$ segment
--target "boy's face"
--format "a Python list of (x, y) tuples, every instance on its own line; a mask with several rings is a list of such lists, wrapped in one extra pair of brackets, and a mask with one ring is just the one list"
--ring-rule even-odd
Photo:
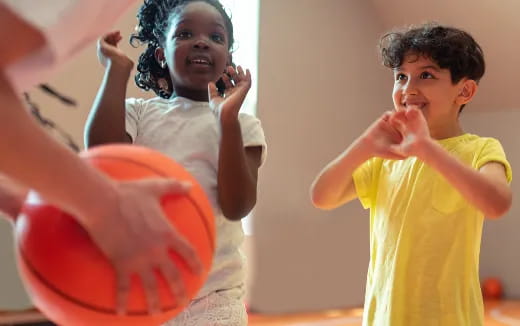
[(465, 78), (453, 85), (451, 78), (451, 72), (447, 69), (442, 69), (433, 61), (427, 57), (410, 54), (405, 57), (402, 65), (394, 70), (394, 78), (393, 99), (395, 110), (405, 110), (413, 106), (418, 107), (423, 113), (430, 126), (435, 125), (442, 125), (451, 121), (455, 121), (458, 117), (459, 109), (462, 104), (460, 96), (463, 90)]

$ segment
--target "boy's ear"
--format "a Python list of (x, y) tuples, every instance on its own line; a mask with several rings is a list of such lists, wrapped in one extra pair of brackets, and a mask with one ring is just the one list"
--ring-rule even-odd
[(466, 104), (470, 102), (476, 93), (478, 89), (478, 85), (477, 84), (474, 80), (470, 79), (465, 79), (462, 83), (460, 91), (456, 99), (456, 103), (461, 106)]
[(154, 53), (155, 58), (157, 62), (163, 69), (166, 68), (166, 61), (164, 53), (164, 49), (160, 47), (157, 47)]

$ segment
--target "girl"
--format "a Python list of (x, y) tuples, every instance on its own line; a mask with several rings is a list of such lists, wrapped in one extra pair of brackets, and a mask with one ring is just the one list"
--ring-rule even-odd
[[(249, 213), (256, 203), (257, 173), (265, 155), (265, 140), (259, 120), (249, 115), (238, 113), (251, 85), (251, 74), (241, 68), (233, 69), (230, 51), (233, 45), (233, 28), (230, 18), (217, 0), (147, 0), (138, 13), (139, 22), (136, 33), (131, 38), (147, 45), (147, 49), (140, 57), (135, 82), (143, 90), (152, 90), (159, 96), (151, 99), (125, 99), (125, 92), (132, 65), (131, 60), (115, 46), (122, 39), (118, 32), (109, 34), (100, 40), (98, 54), (107, 71), (87, 124), (86, 141), (89, 146), (112, 142), (131, 142), (153, 148), (169, 155), (193, 174), (204, 188), (214, 207), (217, 227), (217, 246), (212, 270), (206, 284), (184, 312), (166, 325), (247, 325), (247, 317), (243, 301), (243, 260), (239, 250), (243, 236), (240, 220)], [(220, 93), (215, 84), (220, 78), (223, 86)]]

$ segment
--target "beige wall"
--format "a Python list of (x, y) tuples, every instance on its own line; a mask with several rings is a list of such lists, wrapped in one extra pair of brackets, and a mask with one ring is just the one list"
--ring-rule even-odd
[[(313, 177), (323, 165), (342, 150), (385, 109), (391, 109), (390, 92), (392, 82), (389, 72), (379, 66), (375, 44), (384, 29), (369, 0), (261, 0), (259, 77), (259, 98), (258, 109), (269, 143), (268, 159), (260, 174), (259, 198), (254, 221), (254, 238), (247, 240), (246, 250), (255, 256), (249, 277), (251, 281), (250, 302), (253, 309), (265, 312), (300, 311), (362, 304), (368, 256), (368, 214), (356, 202), (331, 212), (317, 211), (309, 202), (308, 189)], [(81, 143), (84, 122), (103, 73), (95, 56), (95, 46), (91, 46), (75, 62), (68, 65), (50, 84), (79, 101), (78, 109), (66, 110), (55, 100), (35, 90), (34, 99), (47, 114), (72, 133), (77, 142)], [(520, 298), (519, 256), (516, 251), (520, 243), (516, 234), (520, 227), (516, 199), (512, 210), (504, 220), (486, 223), (481, 262), (483, 276), (498, 275), (504, 279), (507, 294)], [(514, 168), (520, 164), (520, 152), (515, 145), (516, 123), (520, 118), (518, 111), (473, 113), (470, 105), (462, 118), (467, 130), (498, 137), (503, 141)], [(9, 226), (0, 223), (0, 267), (0, 309), (23, 307), (28, 304), (17, 280), (15, 269), (7, 267), (13, 260), (10, 250)], [(117, 24), (125, 35), (134, 27), (133, 13)], [(493, 103), (494, 98), (482, 91), (480, 103)], [(129, 96), (146, 96), (129, 83)], [(130, 48), (125, 39), (123, 48), (135, 58), (140, 51)]]
[[(70, 132), (79, 145), (83, 145), (83, 131), (86, 118), (101, 81), (103, 77), (104, 69), (98, 62), (96, 54), (96, 44), (91, 44), (78, 56), (72, 61), (65, 65), (59, 72), (50, 82), (53, 87), (65, 95), (74, 98), (78, 103), (78, 107), (74, 109), (62, 106), (62, 104), (38, 90), (34, 90), (31, 95), (36, 103), (40, 105), (46, 117), (52, 118)], [(133, 48), (129, 43), (129, 34), (133, 31), (137, 21), (135, 17), (139, 6), (135, 6), (135, 9), (130, 9), (128, 14), (124, 17), (114, 26), (114, 30), (121, 30), (124, 38), (120, 43), (120, 47), (136, 62), (143, 48)], [(133, 73), (131, 79), (128, 85), (127, 97), (149, 97), (155, 94), (144, 92), (137, 88), (133, 82)]]
[(519, 200), (520, 186), (518, 179), (520, 172), (520, 152), (518, 142), (520, 115), (520, 111), (471, 112), (471, 105), (463, 114), (462, 122), (466, 130), (480, 135), (498, 138), (502, 143), (513, 169), (513, 175), (512, 190), (514, 195), (512, 207), (508, 214), (498, 220), (487, 220), (484, 227), (481, 254), (480, 274), (482, 278), (493, 276), (499, 277), (503, 281), (505, 294), (509, 298), (520, 299), (520, 239), (519, 235), (520, 225), (520, 204)]
[(322, 2), (311, 0), (300, 0), (296, 9), (293, 1), (262, 0), (261, 5), (258, 112), (268, 137), (269, 152), (267, 161), (261, 172), (259, 202), (256, 209), (254, 225), (256, 268), (251, 294), (251, 306), (256, 310), (267, 312), (314, 310), (331, 307), (358, 305), (362, 304), (368, 256), (368, 214), (355, 203), (331, 212), (321, 212), (310, 205), (308, 190), (313, 178), (322, 166), (340, 152), (384, 110), (391, 108), (389, 83), (391, 78), (383, 68), (379, 67), (376, 46), (378, 36), (382, 31), (368, 1), (329, 0)]
[[(377, 67), (378, 63), (373, 51), (380, 33), (389, 28), (389, 22), (401, 19), (398, 25), (434, 19), (468, 29), (483, 44), (490, 69), (484, 79), (474, 105), (476, 112), (469, 105), (462, 119), (466, 131), (499, 138), (503, 143), (514, 170), (519, 163), (519, 151), (516, 142), (518, 111), (500, 111), (496, 109), (518, 108), (518, 92), (511, 91), (511, 83), (503, 83), (520, 72), (518, 62), (510, 60), (517, 43), (506, 49), (497, 46), (497, 33), (506, 36), (512, 24), (510, 10), (500, 7), (502, 17), (495, 26), (482, 27), (481, 21), (499, 9), (490, 10), (484, 2), (470, 6), (477, 12), (464, 19), (452, 14), (449, 1), (421, 4), (403, 0), (390, 7), (383, 1), (372, 1), (373, 8), (364, 1), (327, 1), (327, 5), (313, 1), (299, 1), (297, 16), (291, 1), (263, 0), (261, 5), (259, 113), (269, 138), (269, 158), (260, 178), (260, 200), (257, 207), (255, 224), (256, 268), (251, 294), (253, 309), (266, 312), (300, 311), (362, 304), (368, 254), (368, 229), (367, 212), (362, 211), (358, 204), (351, 204), (331, 212), (318, 212), (309, 204), (307, 189), (318, 169), (340, 151), (376, 117), (381, 109), (390, 108), (391, 79)], [(520, 267), (518, 249), (520, 242), (517, 235), (520, 224), (516, 198), (512, 209), (502, 220), (485, 222), (481, 260), (481, 277), (498, 276), (503, 280), (506, 295), (511, 298), (520, 298)], [(513, 182), (513, 192), (518, 194), (518, 186)], [(424, 11), (423, 5), (435, 11)], [(422, 12), (415, 16), (414, 10)]]
[(517, 54), (520, 50), (519, 34), (520, 24), (518, 17), (520, 10), (520, 2), (516, 0), (502, 0), (498, 2), (483, 0), (438, 0), (434, 1), (426, 0), (391, 0), (391, 6), (388, 0), (370, 0), (374, 5), (380, 19), (385, 27), (389, 29), (395, 26), (399, 26), (422, 23), (428, 21), (434, 21), (464, 29), (471, 33), (483, 48), (485, 56), (487, 69), (486, 74), (481, 84), (482, 88), (472, 104), (472, 111), (494, 111), (498, 109), (519, 109), (520, 95), (517, 77), (520, 72), (520, 65)]

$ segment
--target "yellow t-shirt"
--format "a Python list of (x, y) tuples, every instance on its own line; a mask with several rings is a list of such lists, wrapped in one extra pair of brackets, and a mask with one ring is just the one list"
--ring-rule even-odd
[[(437, 172), (416, 158), (412, 157), (401, 161), (372, 158), (357, 169), (353, 176), (358, 197), (365, 208), (370, 210), (370, 246), (371, 254), (367, 278), (363, 325), (380, 326), (388, 325), (405, 326), (476, 326), (483, 325), (483, 306), (479, 280), (479, 258), (481, 237), (484, 215), (470, 204)], [(438, 141), (442, 147), (473, 168), (479, 169), (488, 162), (498, 162), (504, 164), (509, 182), (513, 176), (501, 144), (496, 139), (483, 138), (470, 133)]]

